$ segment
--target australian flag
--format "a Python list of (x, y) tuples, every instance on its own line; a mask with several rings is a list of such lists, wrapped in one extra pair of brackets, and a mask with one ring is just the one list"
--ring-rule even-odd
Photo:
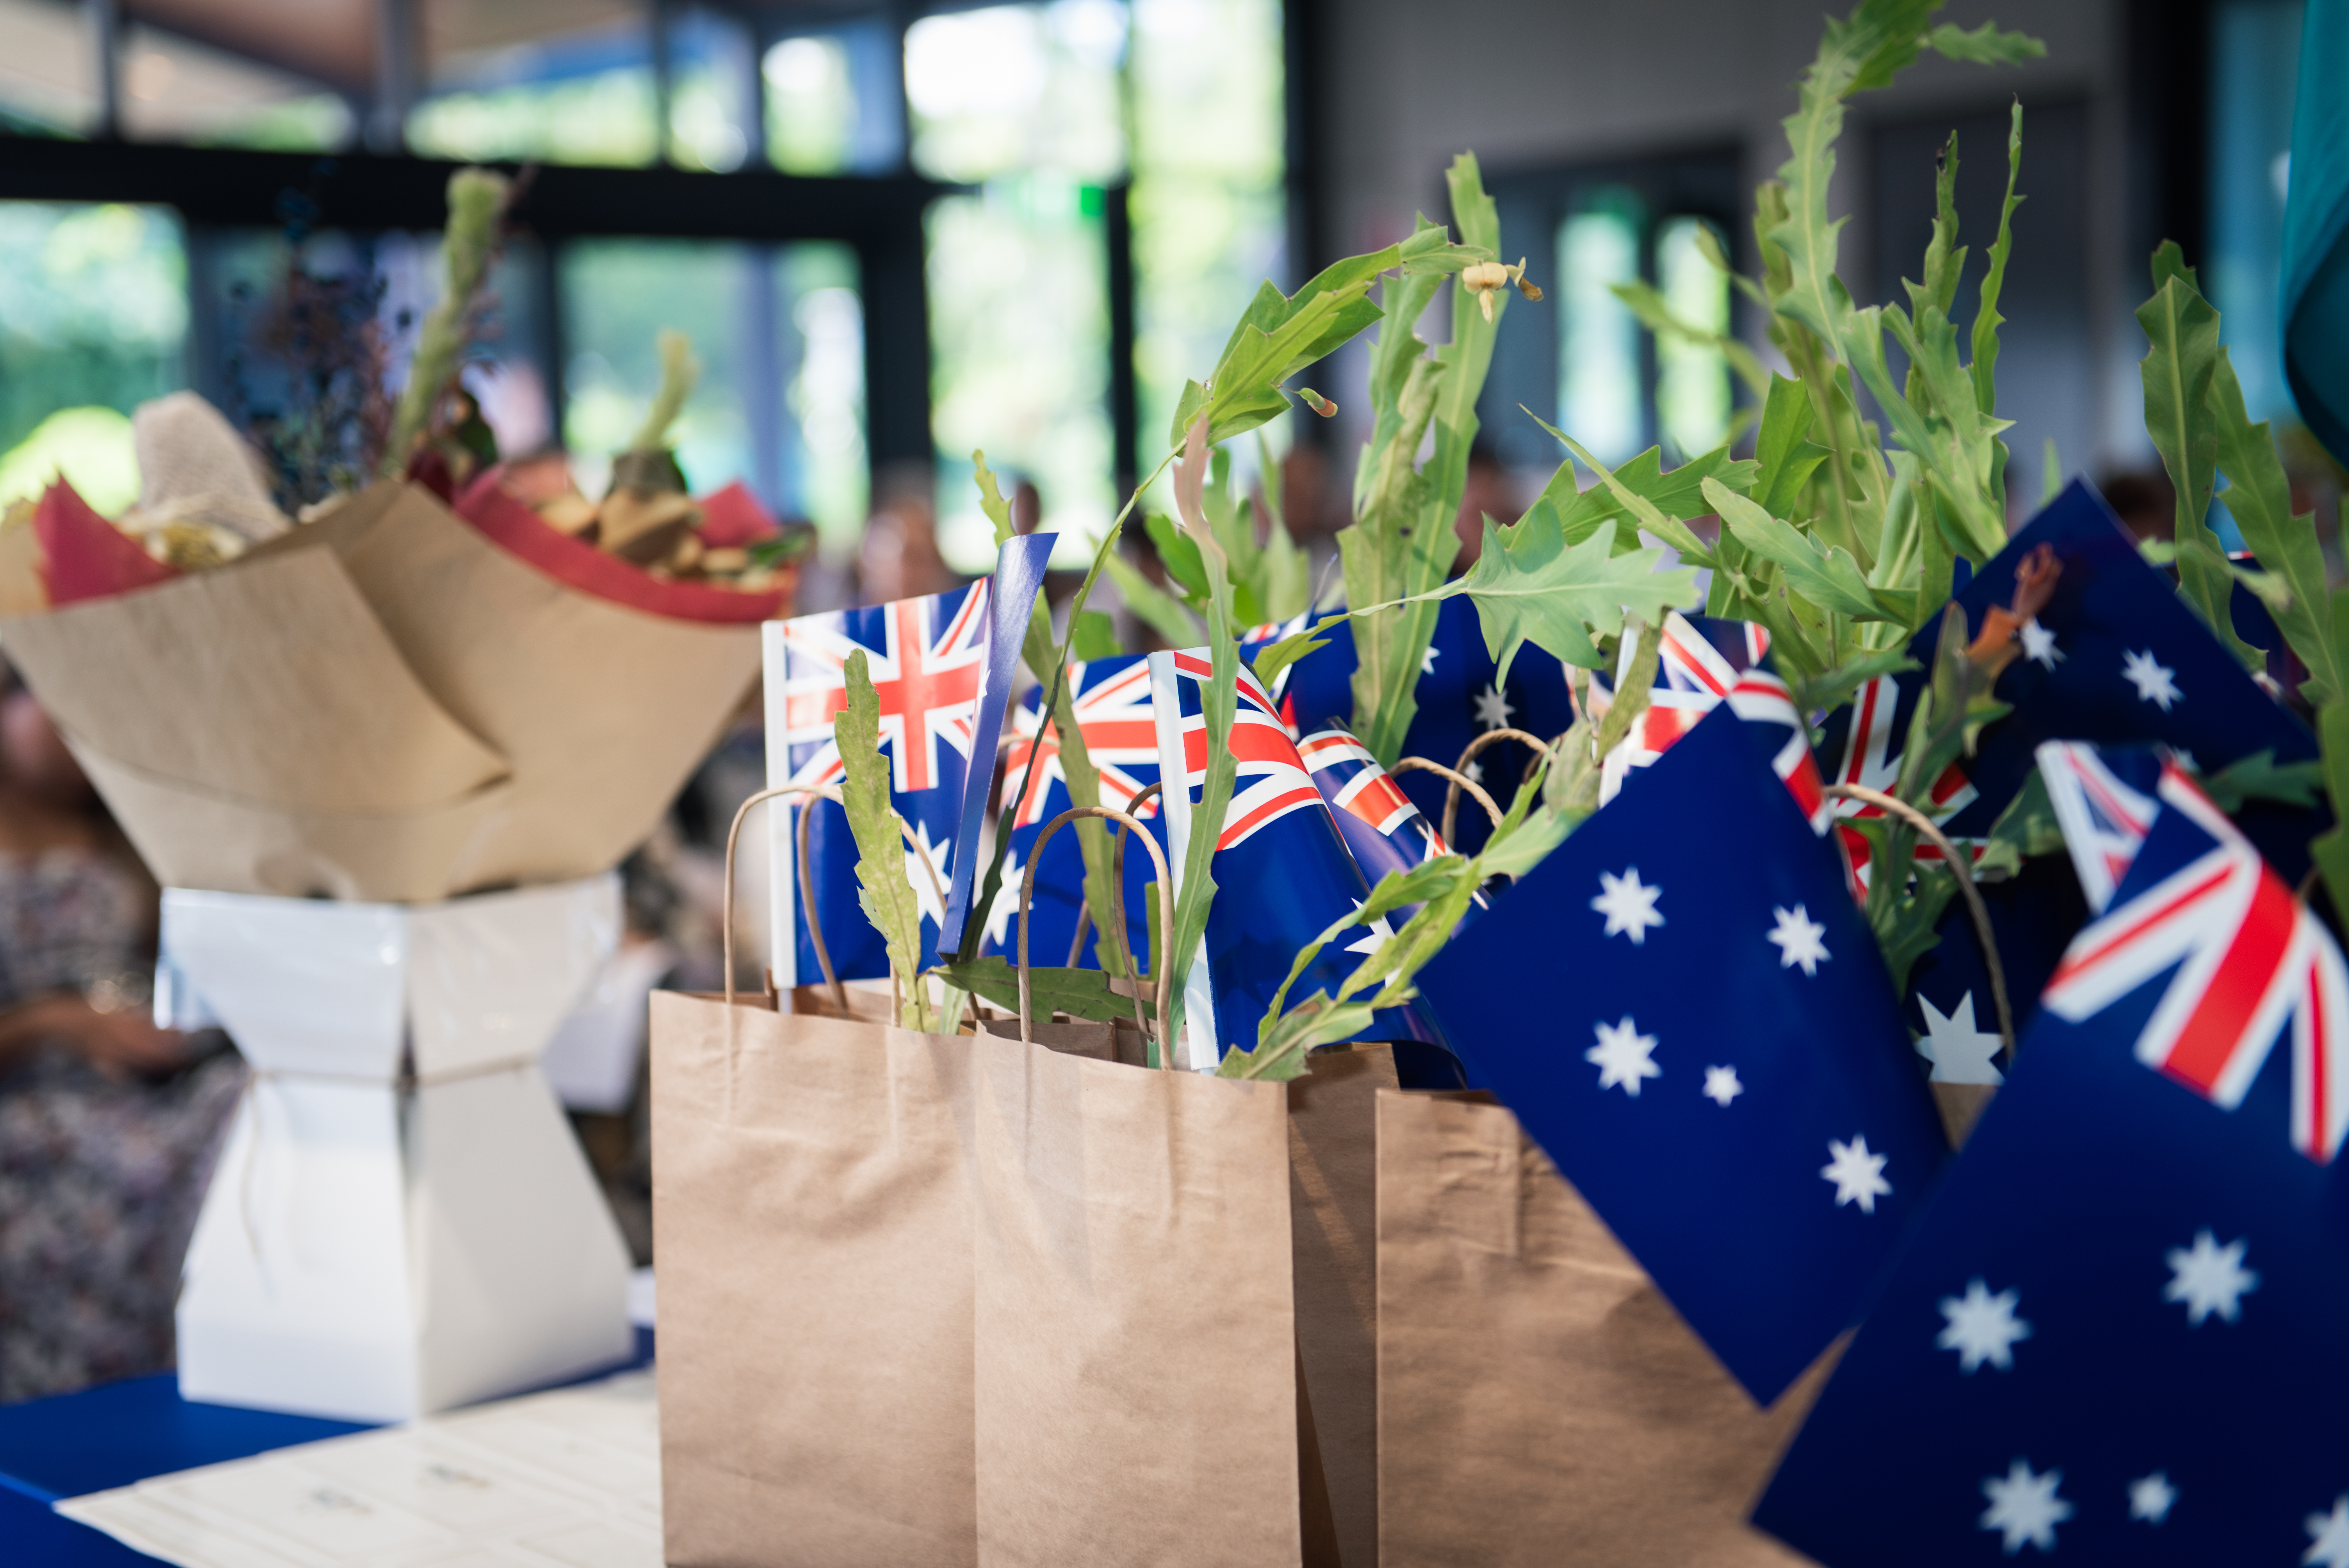
[(1409, 870), (1450, 851), (1436, 828), (1350, 732), (1340, 726), (1302, 736), (1298, 744), (1299, 755), (1330, 809), (1349, 851), (1368, 881), (1374, 885), (1388, 873)]
[(1722, 710), (1707, 717), (1470, 925), (1419, 976), (1423, 1005), (1475, 1078), (1506, 1103), (1715, 1355), (1759, 1403), (1774, 1400), (1860, 1313), (1867, 1292), (1945, 1161), (1946, 1146), (1874, 941), (1847, 892), (1838, 856), (1775, 774), (1775, 737)]
[[(1234, 791), (1218, 831), (1211, 872), (1217, 888), (1206, 931), (1203, 965), (1192, 964), (1185, 981), (1189, 1066), (1211, 1071), (1225, 1049), (1255, 1047), (1258, 1026), (1299, 953), (1321, 932), (1368, 901), (1369, 888), (1268, 693), (1243, 664), (1230, 746), (1238, 770)], [(1205, 649), (1148, 655), (1163, 779), (1184, 786), (1179, 799), (1168, 799), (1170, 860), (1179, 866), (1190, 833), (1208, 830), (1193, 817), (1209, 755), (1200, 691), (1212, 668)], [(1393, 923), (1382, 917), (1338, 936), (1306, 970), (1288, 993), (1293, 1003), (1324, 988), (1333, 994), (1361, 958), (1393, 935)], [(1439, 1041), (1414, 1008), (1382, 1010), (1357, 1039)]]
[[(1550, 739), (1574, 721), (1563, 667), (1557, 659), (1530, 645), (1520, 649), (1505, 683), (1485, 645), (1474, 603), (1464, 595), (1439, 603), (1435, 629), (1413, 693), (1418, 708), (1406, 735), (1402, 752), (1453, 768), (1475, 738), (1497, 728), (1516, 728)], [(1356, 655), (1349, 621), (1318, 634), (1329, 643), (1281, 672), (1273, 693), (1293, 736), (1353, 725)], [(1497, 742), (1471, 761), (1466, 774), (1484, 786), (1505, 810), (1533, 757), (1532, 750), (1515, 742)], [(1431, 822), (1441, 823), (1449, 784), (1438, 775), (1413, 770), (1394, 780)], [(1456, 847), (1473, 854), (1490, 834), (1490, 820), (1471, 801), (1455, 820)]]
[[(928, 855), (941, 883), (950, 888), (957, 861), (978, 848), (957, 843), (988, 645), (988, 581), (938, 594), (771, 623), (764, 628), (769, 784), (838, 785), (843, 773), (833, 723), (846, 703), (845, 665), (861, 648), (879, 698), (881, 739), (893, 769), (892, 801)], [(809, 832), (810, 868), (823, 937), (836, 972), (843, 979), (886, 977), (890, 972), (883, 936), (867, 923), (857, 900), (857, 850), (843, 809), (828, 800), (774, 814), (775, 976), (781, 987), (822, 979), (797, 873), (796, 825), (802, 810), (816, 813)], [(923, 965), (931, 965), (944, 909), (915, 851), (906, 846), (907, 869), (924, 919)]]
[[(1755, 1512), (1755, 1522), (1831, 1568), (1988, 1563), (2030, 1550), (2064, 1562), (2197, 1564), (2271, 1563), (2349, 1568), (2349, 1457), (2331, 1433), (2330, 1414), (2349, 1394), (2340, 1322), (2349, 1294), (2349, 1222), (2332, 1161), (2344, 1134), (2349, 981), (2331, 936), (2184, 773), (2172, 767), (2139, 793), (2152, 819), (2102, 913), (2068, 948), (2005, 1085), (1984, 1114)], [(2074, 846), (2101, 859), (2124, 829)]]
[[(1163, 817), (1157, 797), (1132, 804), (1143, 790), (1159, 781), (1159, 760), (1147, 657), (1136, 654), (1071, 665), (1067, 672), (1074, 717), (1099, 778), (1101, 804), (1127, 810), (1148, 824), (1164, 851)], [(1070, 806), (1057, 729), (1041, 718), (1042, 690), (1031, 687), (1017, 713), (1004, 774), (1006, 794), (1020, 790), (1032, 759), (1035, 777), (1020, 801), (1007, 800), (999, 830), (1013, 833), (999, 895), (988, 918), (987, 940), (998, 953), (1015, 953), (1020, 882), (1044, 826)], [(1075, 830), (1066, 828), (1046, 843), (1036, 874), (1030, 917), (1030, 963), (1050, 965), (1068, 963), (1082, 903), (1083, 862)], [(1156, 874), (1146, 849), (1128, 842), (1123, 865), (1127, 930), (1137, 963), (1148, 973), (1149, 885)], [(1100, 944), (1115, 941), (1087, 923), (1089, 932), (1077, 961), (1099, 967)]]
[[(1772, 727), (1772, 767), (1818, 832), (1825, 830), (1829, 818), (1806, 727), (1782, 679), (1762, 665), (1769, 645), (1766, 631), (1754, 624), (1671, 613), (1660, 630), (1658, 666), (1647, 707), (1602, 764), (1600, 802), (1611, 800), (1633, 771), (1650, 766), (1723, 702), (1746, 722)], [(1627, 638), (1619, 660), (1618, 683), (1629, 676), (1635, 651)], [(1604, 703), (1594, 699), (1594, 719), (1604, 716)]]
[[(2027, 779), (2039, 743), (2062, 738), (2106, 744), (2160, 742), (2188, 754), (2208, 773), (2266, 749), (2279, 764), (2314, 759), (2317, 743), (2306, 727), (2266, 693), (2182, 602), (2168, 576), (2144, 561), (2135, 542), (2085, 483), (2075, 480), (1955, 596), (1972, 635), (1980, 631), (1987, 611), (2014, 599), (2017, 566), (2043, 543), (2051, 547), (2061, 570), (2048, 603), (2020, 630), (2021, 655), (2000, 675), (1994, 695), (2013, 711), (1982, 731), (1978, 750), (1932, 784), (1945, 830), (1954, 838), (1982, 837)], [(1921, 630), (1909, 646), (1920, 670), (1871, 682), (1826, 721), (1820, 751), (1830, 780), (1889, 789), (1898, 774), (1908, 724), (1930, 672), (1939, 622)], [(2323, 812), (2255, 801), (2241, 815), (2244, 830), (2292, 881), (2306, 870), (2305, 842), (2326, 824)], [(1839, 815), (1871, 815), (1874, 808), (1842, 801)]]

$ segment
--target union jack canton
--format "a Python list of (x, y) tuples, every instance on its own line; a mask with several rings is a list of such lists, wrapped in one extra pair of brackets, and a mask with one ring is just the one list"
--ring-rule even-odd
[[(1158, 797), (1133, 803), (1137, 796), (1160, 781), (1147, 656), (1136, 654), (1071, 665), (1067, 674), (1073, 716), (1101, 783), (1100, 800), (1153, 824), (1163, 850), (1164, 832)], [(1013, 835), (1000, 890), (988, 919), (988, 940), (1007, 954), (1013, 945), (1021, 879), (1043, 824), (1070, 807), (1059, 733), (1041, 715), (1042, 690), (1032, 687), (1017, 710), (1004, 774), (1006, 792), (1021, 788), (1032, 758), (1034, 775), (1020, 800), (1006, 803), (1005, 820)], [(1073, 944), (1082, 901), (1083, 866), (1076, 833), (1065, 830), (1050, 840), (1037, 866), (1030, 914), (1032, 963), (1061, 964)], [(1145, 934), (1150, 927), (1147, 890), (1155, 874), (1145, 850), (1129, 844), (1123, 866), (1128, 935), (1139, 964), (1149, 965)], [(1102, 933), (1091, 929), (1078, 958), (1098, 954)]]
[[(987, 653), (988, 583), (982, 581), (967, 588), (867, 608), (830, 612), (768, 624), (764, 629), (769, 784), (836, 785), (843, 774), (833, 732), (834, 717), (846, 707), (845, 665), (860, 650), (879, 698), (881, 742), (892, 763), (892, 802), (923, 846), (941, 883), (949, 885)], [(818, 907), (812, 912), (837, 974), (843, 979), (887, 976), (886, 946), (856, 902), (856, 849), (842, 808), (823, 800), (773, 813), (774, 975), (779, 987), (816, 981), (820, 972), (797, 873), (796, 826), (800, 811), (810, 810), (809, 869)], [(944, 909), (913, 849), (907, 849), (908, 871), (926, 922), (924, 965), (930, 963)]]
[[(1647, 708), (1601, 765), (1600, 804), (1612, 800), (1632, 770), (1650, 767), (1723, 701), (1748, 723), (1783, 727), (1788, 733), (1773, 756), (1773, 768), (1816, 832), (1825, 832), (1830, 818), (1804, 723), (1783, 680), (1760, 665), (1769, 647), (1767, 632), (1758, 624), (1702, 617), (1693, 620), (1677, 612), (1668, 614), (1661, 633), (1658, 669)], [(1628, 676), (1634, 652), (1628, 641), (1619, 658), (1618, 683)], [(1605, 715), (1606, 706), (1594, 683), (1593, 724)]]
[[(2200, 830), (2193, 853), (2160, 877), (2079, 933), (2047, 986), (2042, 1006), (2075, 1024), (2105, 1010), (2165, 972), (2175, 971), (2135, 1042), (2137, 1059), (2225, 1109), (2240, 1105), (2287, 1023), (2291, 1026), (2292, 1068), (2290, 1137), (2294, 1149), (2320, 1164), (2332, 1161), (2349, 1125), (2349, 1096), (2342, 1086), (2349, 1063), (2349, 972), (2322, 925), (2181, 768), (2164, 762), (2153, 792), (2161, 811), (2180, 813)], [(2097, 791), (2120, 808), (2138, 803), (2121, 800), (2109, 770), (2082, 767), (2086, 748), (2049, 742), (2038, 752), (2054, 790)], [(2108, 863), (2120, 833), (2106, 830), (2085, 849)], [(2139, 847), (2149, 832), (2153, 814), (2145, 812)]]

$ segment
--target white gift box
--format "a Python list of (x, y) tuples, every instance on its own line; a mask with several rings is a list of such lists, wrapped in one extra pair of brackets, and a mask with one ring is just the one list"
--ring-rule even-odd
[(163, 898), (162, 955), (228, 1028), (255, 1073), (223, 1148), (189, 1250), (177, 1313), (180, 1392), (187, 1398), (358, 1420), (394, 1422), (621, 1362), (634, 1345), (626, 1308), (629, 1260), (616, 1226), (537, 1063), (541, 1051), (614, 952), (619, 929), (618, 880), (609, 873), (578, 882), (419, 905), (354, 903), (168, 889)]

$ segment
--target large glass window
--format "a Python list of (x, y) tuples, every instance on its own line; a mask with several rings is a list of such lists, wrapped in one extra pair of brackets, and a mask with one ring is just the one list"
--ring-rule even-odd
[(1612, 463), (1640, 450), (1644, 432), (1640, 331), (1637, 319), (1613, 291), (1613, 286), (1639, 280), (1644, 213), (1637, 194), (1619, 187), (1593, 190), (1560, 225), (1557, 236), (1559, 355), (1557, 423), (1604, 462)]
[(678, 14), (668, 25), (670, 158), (680, 166), (724, 173), (740, 168), (756, 152), (757, 56), (750, 28), (740, 20), (706, 10), (693, 9)]
[(167, 209), (0, 201), (0, 501), (34, 492), (60, 469), (98, 505), (119, 509), (136, 497), (138, 480), (129, 452), (128, 413), (140, 403), (183, 385), (188, 316), (186, 248), (179, 222)]
[(659, 140), (647, 28), (633, 17), (586, 30), (451, 56), (436, 63), (430, 93), (410, 114), (407, 129), (409, 146), (420, 154), (451, 159), (514, 161), (533, 159), (561, 164), (636, 166), (653, 162)]
[(933, 344), (933, 430), (939, 454), (939, 545), (950, 566), (975, 572), (992, 564), (992, 536), (970, 480), (969, 453), (983, 447), (992, 465), (1036, 486), (1045, 529), (1064, 535), (1067, 560), (1080, 560), (1113, 515), (1113, 440), (1108, 406), (1109, 333), (1103, 186), (1123, 177), (1126, 156), (1120, 80), (1126, 39), (1125, 9), (1112, 0), (1056, 0), (1052, 5), (1000, 6), (924, 17), (905, 33), (905, 76), (916, 167), (936, 178), (982, 183), (979, 193), (937, 201), (928, 216), (927, 266)]
[(899, 168), (905, 157), (905, 106), (897, 33), (878, 18), (778, 38), (768, 46), (761, 66), (766, 98), (768, 157), (777, 169), (795, 174), (885, 173)]
[[(1733, 387), (1727, 356), (1717, 347), (1669, 335), (1656, 338), (1658, 366), (1657, 410), (1667, 455), (1676, 462), (1712, 449), (1726, 438), (1733, 413)], [(1704, 219), (1682, 216), (1667, 219), (1657, 230), (1655, 264), (1658, 289), (1675, 319), (1706, 333), (1727, 335), (1731, 326), (1732, 286), (1728, 276), (1708, 260), (1700, 246), (1699, 232), (1710, 226)], [(1713, 237), (1726, 254), (1726, 241), (1715, 230)]]
[(1146, 472), (1163, 452), (1183, 384), (1211, 367), (1235, 321), (1263, 281), (1294, 284), (1287, 278), (1282, 13), (1278, 0), (1138, 0), (1133, 15), (1134, 167), (1132, 202), (1135, 288), (1139, 456)]
[(683, 331), (691, 340), (702, 372), (673, 432), (681, 468), (699, 493), (740, 479), (783, 514), (810, 519), (828, 544), (845, 547), (855, 540), (866, 507), (862, 307), (854, 253), (843, 246), (816, 243), (781, 246), (654, 241), (595, 241), (567, 244), (559, 265), (562, 315), (567, 329), (563, 436), (583, 489), (598, 494), (607, 481), (611, 459), (634, 434), (658, 384), (657, 336), (664, 328)]

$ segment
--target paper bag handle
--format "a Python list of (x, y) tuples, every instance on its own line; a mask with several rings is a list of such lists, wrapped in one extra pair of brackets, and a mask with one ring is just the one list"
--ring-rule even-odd
[(1893, 796), (1862, 785), (1841, 783), (1827, 786), (1822, 792), (1826, 798), (1857, 799), (1900, 819), (1940, 849), (1966, 902), (1983, 954), (1998, 1018), (2002, 1051), (2011, 1063), (2015, 1048), (2015, 1037), (2005, 977), (1986, 905), (1980, 893), (1971, 870), (1971, 856), (1959, 850), (1930, 819), (1914, 806)]
[[(737, 1002), (733, 920), (737, 848), (741, 828), (751, 808), (771, 799), (789, 796), (808, 796), (843, 804), (839, 791), (823, 785), (785, 785), (760, 790), (743, 800), (730, 827), (725, 855), (722, 903), (722, 934), (725, 1002), (730, 1007)], [(834, 971), (820, 925), (809, 858), (810, 811), (802, 808), (796, 828), (796, 871), (811, 937), (824, 978), (843, 1017), (849, 1011), (844, 987)], [(940, 909), (946, 906), (944, 889), (927, 851), (899, 813), (891, 811), (905, 841), (913, 847), (933, 887)]]
[[(1528, 777), (1537, 762), (1539, 754), (1547, 752), (1553, 744), (1521, 729), (1504, 727), (1486, 731), (1471, 741), (1453, 765), (1463, 776), (1476, 757), (1494, 744), (1504, 741), (1514, 741), (1528, 746), (1537, 754), (1537, 763), (1529, 763), (1526, 770)], [(1454, 783), (1448, 790), (1440, 829), (1446, 846), (1454, 843), (1457, 808), (1462, 792), (1461, 783)]]
[[(1091, 928), (1090, 904), (1081, 900), (1066, 967), (1076, 968), (1082, 953), (1084, 940)], [(1121, 825), (1113, 852), (1112, 876), (1116, 885), (1123, 890), (1123, 861), (1125, 843), (1133, 830)], [(1138, 815), (1142, 804), (1153, 796), (1163, 793), (1162, 784), (1154, 782), (1143, 786), (1132, 796), (1124, 809), (1129, 813)], [(1142, 1024), (1137, 999), (1137, 1026)], [(1130, 942), (1127, 957), (1131, 967)]]
[[(1098, 806), (1066, 810), (1048, 822), (1034, 842), (1021, 882), (1018, 955), (1020, 1037), (1024, 1044), (1031, 1044), (1030, 964), (1030, 917), (1036, 867), (1050, 837), (1064, 825), (1085, 818), (1114, 820), (1142, 839), (1157, 872), (1162, 945), (1174, 938), (1173, 910), (1168, 868), (1163, 852), (1137, 818), (1114, 808)], [(1158, 974), (1154, 986), (1161, 1068), (1172, 1071), (1173, 1043), (1168, 1008), (1170, 978), (1175, 966), (1166, 954), (1154, 954)], [(1131, 944), (1125, 932), (1122, 877), (1117, 895), (1118, 935), (1130, 975), (1133, 968)], [(1134, 998), (1137, 1014), (1141, 1011), (1138, 991)]]
[(1451, 782), (1444, 820), (1447, 845), (1454, 820), (1453, 808), (1464, 789), (1484, 808), (1495, 829), (1503, 822), (1504, 814), (1488, 792), (1463, 772), (1416, 756), (1403, 756), (1389, 770), (1392, 775), (1418, 770), (1429, 771)]

